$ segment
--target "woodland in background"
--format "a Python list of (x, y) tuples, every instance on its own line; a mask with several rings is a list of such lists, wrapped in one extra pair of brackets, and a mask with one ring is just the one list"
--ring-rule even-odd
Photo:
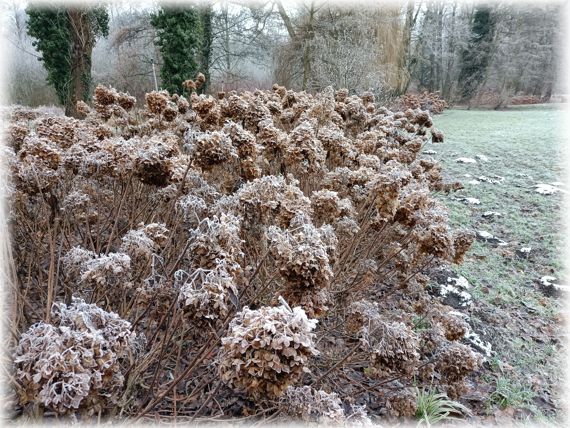
[[(347, 88), (352, 94), (370, 90), (378, 100), (388, 100), (409, 92), (438, 91), (445, 100), (453, 104), (487, 105), (498, 108), (510, 103), (549, 101), (553, 93), (567, 93), (566, 89), (557, 86), (556, 77), (560, 48), (559, 3), (524, 5), (492, 2), (488, 5), (470, 2), (444, 1), (411, 1), (378, 6), (339, 6), (333, 2), (315, 1), (296, 4), (277, 1), (243, 3), (225, 0), (207, 3), (189, 3), (183, 11), (163, 7), (145, 8), (111, 2), (107, 4), (108, 32), (93, 32), (96, 42), (92, 48), (92, 73), (89, 86), (101, 83), (127, 91), (142, 101), (145, 92), (155, 89), (152, 66), (154, 61), (158, 88), (182, 93), (182, 82), (201, 71), (208, 79), (201, 91), (214, 93), (220, 90), (268, 88), (275, 82), (294, 89), (315, 93), (329, 85)], [(41, 55), (34, 47), (38, 34), (31, 31), (25, 7), (15, 2), (7, 13), (10, 18), (8, 35), (9, 45), (12, 49), (9, 90), (12, 102), (31, 106), (62, 103), (56, 90), (45, 82), (51, 78), (38, 60)]]

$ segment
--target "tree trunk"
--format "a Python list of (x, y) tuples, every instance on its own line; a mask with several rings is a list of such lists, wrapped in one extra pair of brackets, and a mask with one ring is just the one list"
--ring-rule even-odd
[(70, 61), (71, 61), (70, 76), (67, 99), (65, 105), (65, 114), (68, 116), (78, 117), (78, 114), (76, 105), (79, 100), (87, 100), (90, 92), (91, 76), (91, 59), (94, 42), (94, 38), (89, 20), (89, 13), (85, 10), (78, 8), (70, 8), (68, 11), (70, 30), (72, 39)]
[(296, 39), (296, 35), (292, 22), (290, 18), (287, 14), (283, 6), (281, 1), (276, 1), (276, 6), (277, 4), (279, 14), (283, 21), (286, 28), (291, 39), (291, 40), (295, 40)]
[(304, 42), (303, 59), (303, 73), (302, 90), (307, 90), (307, 88), (311, 73), (311, 52), (310, 45), (313, 35), (314, 14), (315, 14), (314, 4), (312, 1), (309, 13), (309, 20), (307, 28), (307, 35)]
[(205, 93), (210, 84), (210, 71), (209, 69), (211, 57), (212, 35), (212, 28), (211, 24), (212, 12), (211, 5), (206, 5), (201, 11), (200, 15), (203, 31), (201, 61), (200, 68), (206, 78), (206, 82), (200, 89), (200, 93)]
[(436, 90), (441, 92), (443, 89), (443, 85), (444, 57), (443, 18), (445, 5), (441, 2), (438, 6), (437, 15), (437, 51), (438, 59), (436, 65), (436, 81), (435, 86)]
[(415, 1), (408, 0), (405, 23), (402, 35), (403, 39), (402, 43), (403, 43), (400, 60), (398, 65), (399, 69), (399, 73), (403, 73), (404, 77), (399, 79), (400, 82), (397, 95), (401, 95), (406, 93), (411, 81), (412, 72), (411, 56), (410, 52), (412, 32), (415, 26), (421, 7), (421, 0), (414, 13)]
[(455, 2), (452, 9), (451, 22), (451, 28), (449, 38), (448, 46), (446, 54), (447, 54), (448, 58), (446, 65), (445, 78), (442, 90), (442, 97), (446, 100), (451, 101), (451, 97), (453, 90), (453, 84), (454, 84), (452, 76), (453, 68), (455, 61), (455, 33), (456, 11), (457, 4)]

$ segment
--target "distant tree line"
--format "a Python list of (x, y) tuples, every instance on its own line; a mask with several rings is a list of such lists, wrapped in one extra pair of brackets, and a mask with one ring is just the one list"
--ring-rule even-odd
[[(14, 102), (28, 104), (44, 103), (50, 98), (66, 106), (66, 114), (73, 115), (75, 102), (80, 99), (87, 100), (94, 83), (110, 84), (140, 97), (154, 88), (153, 67), (155, 63), (159, 87), (174, 92), (184, 92), (182, 82), (202, 71), (208, 79), (200, 91), (213, 92), (219, 90), (265, 88), (275, 82), (297, 90), (318, 91), (329, 85), (346, 88), (353, 92), (373, 91), (379, 99), (391, 98), (410, 91), (439, 91), (450, 103), (476, 103), (484, 94), (492, 93), (497, 106), (505, 105), (516, 94), (534, 95), (546, 101), (556, 89), (560, 47), (560, 4), (554, 3), (535, 6), (529, 4), (410, 0), (386, 5), (349, 6), (314, 0), (292, 6), (278, 0), (247, 4), (238, 1), (221, 0), (176, 6), (160, 6), (142, 9), (111, 2), (105, 7), (89, 8), (77, 6), (30, 6), (24, 11), (14, 3), (11, 11), (12, 45), (15, 51), (24, 53), (13, 57), (10, 90)], [(41, 75), (53, 89), (53, 95), (37, 80)], [(33, 56), (38, 56), (45, 70), (38, 69)]]

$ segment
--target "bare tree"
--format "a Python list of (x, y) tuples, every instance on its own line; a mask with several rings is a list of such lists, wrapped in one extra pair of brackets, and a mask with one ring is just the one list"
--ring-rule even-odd
[(251, 81), (259, 81), (269, 76), (272, 62), (272, 50), (276, 43), (274, 36), (278, 31), (277, 26), (279, 22), (275, 13), (273, 2), (245, 5), (236, 1), (222, 0), (212, 6), (212, 55), (210, 65), (212, 72), (212, 77), (220, 89), (226, 89), (246, 85)]
[(8, 100), (12, 103), (34, 106), (59, 103), (55, 92), (46, 82), (47, 72), (39, 60), (40, 56), (32, 45), (32, 39), (26, 32), (27, 15), (24, 6), (19, 2), (13, 1), (3, 5), (6, 22), (3, 37), (6, 45), (7, 75), (11, 77), (6, 82)]
[(528, 8), (524, 8), (509, 6), (497, 7), (497, 24), (496, 45), (485, 87), (495, 90), (499, 95), (496, 108), (500, 108), (507, 103), (511, 97), (518, 94), (531, 95), (543, 100), (549, 100), (556, 80), (557, 65), (560, 59), (558, 53), (560, 49), (558, 45), (560, 40), (559, 5), (552, 4)]
[[(152, 63), (160, 63), (160, 53), (154, 43), (155, 31), (150, 22), (150, 15), (153, 9), (138, 9), (130, 6), (126, 8), (111, 8), (109, 27), (109, 37), (105, 40), (101, 40), (94, 49), (93, 56), (93, 78), (95, 82), (111, 85), (123, 91), (127, 91), (140, 100), (144, 99), (144, 94), (155, 87), (154, 83)], [(157, 75), (159, 85), (161, 76)]]
[(312, 62), (311, 89), (318, 90), (329, 85), (346, 88), (353, 92), (360, 92), (371, 89), (379, 93), (385, 87), (386, 76), (382, 69), (377, 67), (377, 60), (381, 52), (380, 46), (374, 36), (374, 18), (367, 10), (357, 10), (343, 11), (327, 9), (326, 13), (321, 14), (315, 26), (315, 34), (309, 45), (314, 52)]

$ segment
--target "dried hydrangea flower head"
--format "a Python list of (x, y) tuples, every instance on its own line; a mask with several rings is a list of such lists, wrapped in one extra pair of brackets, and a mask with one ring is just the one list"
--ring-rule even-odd
[(369, 335), (371, 328), (380, 318), (379, 306), (377, 302), (366, 300), (361, 300), (359, 301), (353, 302), (348, 306), (345, 327), (348, 333), (359, 335), (366, 339)]
[(474, 352), (469, 346), (456, 342), (452, 342), (444, 349), (439, 353), (436, 362), (436, 369), (440, 374), (444, 380), (450, 383), (459, 381), (471, 372), (480, 367), (482, 360), (482, 356)]
[(152, 136), (142, 141), (134, 138), (129, 146), (132, 148), (129, 154), (132, 164), (132, 170), (136, 177), (143, 183), (158, 186), (164, 186), (170, 183), (174, 170), (176, 156), (180, 153), (177, 138), (170, 134), (165, 133), (160, 136)]
[(81, 281), (85, 283), (96, 285), (106, 285), (117, 284), (125, 279), (130, 274), (131, 264), (131, 259), (127, 254), (121, 253), (110, 253), (107, 255), (101, 255), (95, 258), (86, 260), (83, 265), (81, 276)]
[(236, 149), (232, 144), (231, 138), (227, 134), (217, 131), (212, 132), (202, 133), (196, 135), (195, 144), (191, 153), (195, 160), (195, 165), (207, 171), (211, 170), (214, 165), (225, 163), (233, 159), (237, 159), (238, 155)]
[(197, 89), (201, 88), (204, 84), (206, 82), (206, 78), (204, 74), (200, 72), (198, 72), (195, 78), (196, 85)]
[(313, 209), (313, 220), (316, 225), (328, 224), (332, 224), (341, 217), (353, 217), (356, 213), (352, 201), (348, 198), (340, 199), (337, 192), (324, 189), (322, 190), (314, 191), (311, 196), (311, 205)]
[(185, 222), (188, 227), (193, 228), (197, 227), (201, 220), (203, 220), (208, 214), (208, 208), (205, 200), (199, 196), (188, 194), (179, 199), (176, 206), (182, 213)]
[(314, 346), (315, 335), (311, 332), (316, 327), (317, 321), (308, 318), (305, 312), (299, 307), (291, 309), (286, 305), (275, 307), (262, 307), (256, 311), (245, 307), (231, 321), (227, 336), (222, 339), (222, 347), (218, 356), (219, 370), (222, 380), (231, 387), (245, 390), (253, 396), (261, 396), (278, 397), (291, 385), (297, 381), (307, 369), (308, 360), (318, 353)]
[(153, 91), (146, 94), (145, 99), (148, 110), (152, 113), (158, 115), (162, 113), (167, 106), (169, 101), (169, 95), (167, 91)]
[(447, 340), (452, 341), (457, 341), (463, 338), (469, 330), (469, 327), (466, 321), (456, 315), (445, 313), (436, 317), (436, 319), (440, 324), (445, 332), (445, 336)]
[(92, 416), (100, 411), (104, 411), (117, 402), (122, 392), (125, 368), (123, 362), (129, 359), (133, 351), (136, 337), (130, 330), (130, 323), (94, 305), (88, 305), (83, 300), (75, 299), (69, 307), (64, 304), (54, 304), (52, 311), (52, 325), (41, 322), (34, 325), (21, 337), (14, 355), (15, 375), (22, 388), (19, 392), (21, 404), (36, 403), (60, 415), (74, 414), (80, 411)]
[(84, 272), (86, 264), (97, 257), (97, 254), (93, 252), (80, 247), (72, 247), (62, 259), (63, 271), (70, 281), (76, 282), (80, 280), (81, 274)]
[(411, 418), (415, 416), (417, 409), (417, 395), (413, 389), (409, 388), (403, 388), (391, 392), (386, 399), (386, 407), (390, 416), (396, 418)]
[(155, 252), (166, 243), (168, 230), (164, 224), (160, 223), (152, 223), (147, 225), (141, 224), (138, 229), (129, 231), (126, 235), (122, 237), (122, 243), (120, 248), (121, 252), (128, 254), (133, 258), (140, 257), (147, 259)]
[(482, 355), (473, 351), (469, 346), (456, 342), (452, 342), (438, 353), (435, 362), (435, 370), (441, 378), (440, 382), (446, 386), (447, 393), (450, 398), (456, 399), (465, 393), (466, 387), (464, 383), (464, 378), (471, 373), (480, 367), (483, 361)]
[(321, 390), (316, 390), (310, 386), (296, 387), (290, 386), (286, 390), (280, 401), (280, 406), (287, 415), (297, 422), (316, 422), (324, 424), (341, 424), (346, 422), (345, 412), (341, 401), (337, 393), (327, 393)]
[(242, 241), (240, 237), (240, 229), (241, 219), (231, 214), (222, 214), (220, 217), (216, 216), (209, 217), (202, 220), (197, 228), (191, 231), (192, 237), (190, 248), (192, 255), (194, 266), (206, 269), (214, 269), (218, 264), (219, 259), (227, 262), (227, 268), (234, 273), (241, 271), (240, 260), (243, 254), (241, 249), (242, 245)]
[(402, 187), (408, 184), (411, 178), (411, 174), (399, 163), (394, 161), (389, 161), (385, 165), (381, 174), (376, 175), (376, 177), (367, 184), (375, 203), (377, 212), (380, 218), (384, 221), (393, 219), (400, 205), (400, 192)]
[(331, 226), (325, 225), (316, 229), (305, 215), (299, 214), (292, 219), (290, 228), (285, 230), (271, 225), (267, 230), (270, 251), (281, 274), (285, 281), (282, 291), (284, 297), (296, 305), (301, 305), (311, 317), (319, 315), (325, 310), (326, 298), (325, 290), (329, 287), (333, 275), (331, 267), (331, 260), (335, 253), (338, 241)]
[(134, 106), (136, 103), (136, 98), (132, 96), (127, 93), (119, 92), (117, 99), (117, 104), (122, 108), (127, 111), (131, 110)]
[(335, 100), (338, 102), (344, 102), (347, 98), (349, 94), (349, 93), (348, 89), (344, 88), (337, 90), (335, 96)]
[(257, 179), (253, 180), (243, 185), (237, 192), (243, 212), (244, 220), (249, 225), (259, 224), (270, 225), (274, 224), (280, 227), (285, 228), (289, 227), (291, 221), (295, 215), (299, 213), (310, 214), (310, 201), (294, 183), (288, 183), (284, 177), (270, 175)]
[(454, 252), (453, 259), (453, 263), (459, 264), (463, 262), (465, 255), (470, 248), (475, 238), (474, 233), (467, 231), (459, 231), (454, 234), (453, 239)]
[(115, 103), (117, 99), (118, 95), (116, 91), (112, 88), (108, 88), (102, 85), (98, 85), (95, 89), (94, 94), (94, 103), (97, 108), (105, 106), (109, 106)]
[(298, 172), (298, 177), (302, 177), (302, 173), (316, 173), (322, 171), (326, 157), (326, 153), (321, 143), (316, 137), (316, 133), (315, 129), (317, 124), (315, 120), (302, 121), (290, 134), (290, 143), (285, 149), (284, 158), (285, 164), (290, 171)]
[(232, 274), (228, 271), (225, 260), (217, 260), (215, 268), (211, 270), (197, 269), (188, 277), (180, 289), (179, 300), (192, 318), (199, 319), (205, 318), (211, 320), (221, 319), (225, 318), (228, 314), (232, 305), (237, 305), (238, 288), (234, 281)]
[(406, 324), (396, 321), (390, 321), (380, 314), (380, 308), (377, 302), (364, 300), (352, 303), (349, 307), (346, 329), (349, 333), (358, 335), (364, 347), (370, 354), (370, 361), (376, 375), (383, 377), (397, 373), (411, 375), (415, 370), (420, 359), (419, 347), (420, 343), (416, 334)]
[(20, 149), (17, 154), (20, 161), (26, 163), (33, 163), (39, 168), (40, 172), (44, 169), (48, 169), (57, 170), (61, 164), (62, 154), (60, 147), (53, 141), (45, 137), (28, 136), (23, 141)]
[(197, 87), (196, 88), (196, 84), (193, 80), (189, 79), (188, 79), (183, 82), (183, 86), (185, 87), (187, 91), (191, 93), (195, 91)]
[(83, 100), (79, 100), (76, 104), (76, 109), (79, 114), (81, 118), (85, 118), (91, 111), (91, 110), (87, 103), (86, 104)]

